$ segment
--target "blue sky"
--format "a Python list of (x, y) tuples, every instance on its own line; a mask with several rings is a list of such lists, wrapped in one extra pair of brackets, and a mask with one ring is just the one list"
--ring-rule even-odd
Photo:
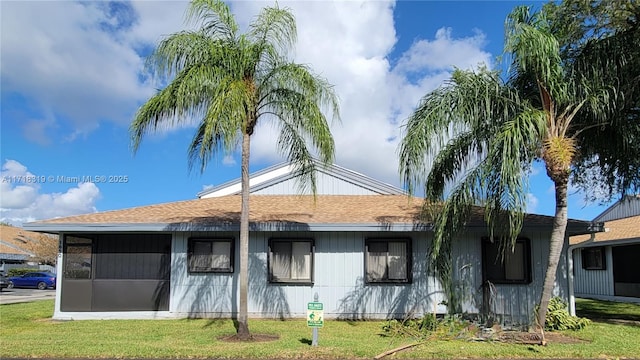
[[(16, 224), (39, 219), (189, 199), (208, 186), (216, 185), (239, 177), (239, 152), (216, 158), (203, 173), (188, 170), (186, 151), (194, 128), (187, 126), (146, 137), (135, 157), (129, 146), (128, 126), (136, 110), (158, 86), (143, 71), (144, 58), (163, 36), (184, 29), (183, 16), (187, 3), (174, 1), (108, 2), (85, 2), (61, 1), (35, 2), (1, 1), (1, 139), (0, 220)], [(331, 126), (337, 147), (336, 164), (397, 186), (401, 185), (397, 170), (397, 147), (403, 122), (421, 97), (447, 79), (453, 67), (472, 68), (483, 62), (493, 68), (503, 46), (503, 22), (510, 9), (519, 4), (542, 6), (540, 1), (374, 1), (370, 2), (280, 1), (279, 5), (291, 7), (299, 24), (295, 61), (309, 64), (334, 84), (341, 101), (342, 123)], [(282, 161), (275, 151), (273, 131), (267, 123), (258, 128), (253, 140), (251, 170), (255, 171)], [(530, 212), (552, 215), (554, 210), (552, 184), (537, 167), (531, 177)], [(581, 219), (592, 219), (606, 208), (595, 204), (584, 204), (582, 195), (574, 191), (570, 198), (569, 217)], [(261, 7), (271, 2), (235, 1), (230, 3), (240, 25), (245, 27)], [(91, 177), (94, 182), (76, 183), (76, 179)]]

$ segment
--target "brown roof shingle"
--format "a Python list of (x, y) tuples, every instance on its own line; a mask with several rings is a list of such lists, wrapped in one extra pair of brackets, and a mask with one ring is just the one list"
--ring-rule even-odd
[[(334, 228), (374, 227), (388, 229), (399, 225), (402, 229), (417, 230), (426, 230), (429, 224), (419, 220), (423, 199), (404, 195), (319, 195), (315, 197), (308, 195), (250, 195), (250, 222), (264, 229), (281, 230), (304, 230), (312, 226), (325, 229)], [(124, 209), (46, 220), (25, 224), (27, 229), (48, 232), (71, 231), (84, 231), (91, 227), (93, 231), (156, 231), (161, 230), (166, 231), (230, 229), (239, 224), (241, 200), (240, 194), (219, 197), (205, 198)], [(525, 219), (525, 227), (551, 228), (553, 218), (549, 216), (528, 214)], [(589, 222), (570, 219), (567, 234), (588, 234)], [(473, 227), (485, 226), (483, 219), (483, 208), (475, 207), (470, 215), (466, 225)]]
[(26, 231), (17, 227), (5, 225), (0, 225), (0, 239), (3, 243), (0, 246), (0, 253), (14, 254), (27, 255), (31, 255), (33, 247), (39, 240), (42, 234), (36, 232)]
[[(413, 223), (417, 221), (422, 202), (419, 198), (409, 198), (403, 195), (343, 195), (318, 195), (314, 201), (314, 196), (304, 195), (252, 195), (250, 199), (250, 218), (252, 222), (293, 222), (317, 224), (346, 223)], [(128, 224), (143, 223), (191, 223), (196, 222), (239, 223), (241, 198), (238, 194), (220, 197), (207, 198), (175, 202), (74, 216), (41, 221), (31, 224), (97, 224), (120, 223)]]
[[(610, 241), (636, 238), (640, 239), (640, 215), (626, 218), (609, 221), (605, 223), (605, 228), (608, 229), (604, 232), (595, 233), (593, 241), (598, 242)], [(591, 239), (591, 235), (583, 235), (579, 236), (574, 236), (570, 238), (570, 244), (573, 245), (585, 242)]]

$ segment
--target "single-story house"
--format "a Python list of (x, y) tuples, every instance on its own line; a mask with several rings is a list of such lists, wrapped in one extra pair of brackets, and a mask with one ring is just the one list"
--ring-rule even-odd
[[(420, 220), (422, 199), (409, 197), (400, 189), (336, 165), (318, 168), (317, 196), (297, 193), (299, 187), (290, 165), (280, 164), (251, 175), (249, 259), (249, 316), (275, 318), (306, 317), (307, 304), (317, 293), (324, 306), (325, 318), (363, 319), (419, 316), (425, 313), (447, 313), (447, 307), (440, 282), (427, 272), (427, 256), (433, 237), (431, 225)], [(240, 190), (239, 180), (217, 186), (199, 194), (197, 199), (26, 223), (28, 230), (60, 234), (61, 249), (54, 319), (234, 317), (238, 310), (238, 286)], [(487, 309), (505, 324), (530, 324), (541, 291), (547, 263), (552, 217), (529, 214), (514, 251), (499, 262), (496, 245), (488, 240), (481, 209), (477, 209), (470, 217), (464, 232), (453, 246), (453, 284), (463, 312), (476, 315)], [(567, 259), (563, 256), (557, 275), (555, 294), (568, 300)], [(567, 235), (590, 233), (590, 222), (570, 220)]]
[(570, 252), (573, 268), (572, 272), (574, 292), (576, 297), (632, 302), (640, 302), (640, 267), (638, 263), (640, 256), (640, 195), (625, 196), (595, 218), (593, 222), (604, 222), (605, 231), (588, 235), (570, 237)]

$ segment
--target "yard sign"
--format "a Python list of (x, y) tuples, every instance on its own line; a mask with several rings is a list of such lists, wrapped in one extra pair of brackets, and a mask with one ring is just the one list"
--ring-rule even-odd
[(323, 308), (323, 304), (319, 302), (309, 302), (308, 304), (307, 319), (307, 323), (308, 327), (323, 327), (324, 321)]

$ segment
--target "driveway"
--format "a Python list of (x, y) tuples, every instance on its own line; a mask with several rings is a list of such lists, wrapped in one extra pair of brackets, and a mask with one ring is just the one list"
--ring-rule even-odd
[(26, 302), (49, 299), (54, 299), (55, 297), (56, 291), (52, 289), (43, 290), (31, 289), (13, 288), (11, 289), (3, 289), (0, 293), (0, 305), (7, 304)]

